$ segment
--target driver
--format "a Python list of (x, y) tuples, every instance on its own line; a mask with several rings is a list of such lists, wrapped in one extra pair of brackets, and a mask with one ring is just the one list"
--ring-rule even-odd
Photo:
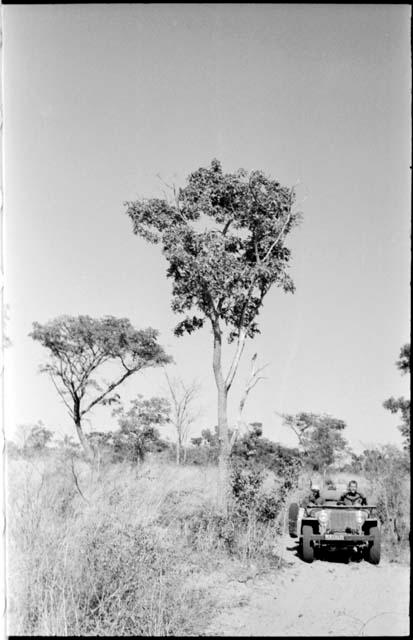
[(354, 480), (349, 482), (348, 489), (340, 498), (337, 504), (340, 505), (351, 505), (349, 506), (358, 505), (367, 505), (367, 501), (364, 495), (358, 491), (358, 487), (357, 482)]

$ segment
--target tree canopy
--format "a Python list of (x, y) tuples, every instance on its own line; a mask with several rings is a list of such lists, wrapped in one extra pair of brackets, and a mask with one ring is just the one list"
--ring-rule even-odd
[[(400, 414), (402, 423), (398, 427), (402, 435), (405, 450), (410, 448), (411, 435), (410, 416), (410, 400), (403, 397), (396, 398), (390, 397), (383, 403), (383, 407), (390, 411), (393, 414)], [(410, 342), (401, 348), (399, 358), (396, 362), (396, 365), (402, 374), (410, 373)]]
[(115, 455), (120, 459), (128, 459), (134, 462), (143, 460), (147, 452), (155, 448), (162, 449), (164, 445), (160, 438), (158, 427), (170, 421), (170, 404), (166, 398), (154, 397), (145, 399), (140, 395), (131, 401), (128, 411), (122, 407), (115, 409), (113, 413), (118, 417), (119, 430), (111, 433)]
[(324, 471), (329, 466), (337, 461), (342, 453), (348, 449), (348, 444), (342, 434), (346, 426), (344, 421), (333, 417), (327, 414), (318, 414), (302, 412), (295, 415), (283, 415), (284, 424), (293, 430), (298, 439), (299, 445), (305, 456), (306, 463), (316, 470)]
[[(33, 322), (33, 330), (29, 335), (49, 350), (49, 362), (41, 366), (41, 371), (48, 373), (55, 387), (75, 424), (79, 439), (87, 455), (91, 456), (91, 449), (84, 435), (81, 424), (82, 418), (94, 407), (99, 404), (109, 404), (117, 399), (118, 395), (109, 395), (129, 377), (140, 370), (152, 366), (159, 366), (169, 363), (171, 359), (157, 342), (158, 332), (151, 328), (136, 330), (128, 319), (109, 316), (98, 319), (85, 315), (75, 317), (65, 315), (52, 320), (44, 324)], [(97, 378), (98, 371), (107, 363), (117, 363), (120, 373), (110, 382)]]
[[(174, 201), (169, 202), (165, 199), (149, 199), (127, 202), (127, 213), (132, 220), (134, 233), (153, 243), (162, 243), (164, 254), (169, 263), (167, 276), (173, 279), (172, 307), (175, 312), (188, 314), (175, 328), (175, 334), (190, 333), (203, 325), (207, 318), (214, 323), (221, 321), (232, 330), (228, 339), (232, 340), (244, 333), (250, 337), (259, 330), (255, 318), (271, 285), (276, 285), (289, 292), (294, 291), (294, 285), (288, 273), (290, 250), (284, 246), (284, 238), (299, 221), (300, 215), (292, 211), (294, 191), (281, 185), (260, 171), (254, 171), (249, 174), (243, 169), (231, 174), (224, 174), (219, 160), (213, 160), (209, 168), (201, 168), (189, 175), (186, 187), (176, 190)], [(198, 315), (190, 315), (194, 309)]]

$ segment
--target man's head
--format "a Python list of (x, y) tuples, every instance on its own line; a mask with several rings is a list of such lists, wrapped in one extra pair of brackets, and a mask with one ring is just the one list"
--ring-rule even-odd
[(320, 493), (320, 487), (317, 483), (313, 483), (311, 486), (311, 490), (314, 494), (318, 496)]
[(353, 494), (354, 495), (357, 491), (358, 486), (356, 480), (355, 482), (354, 480), (349, 482), (348, 489), (349, 493)]

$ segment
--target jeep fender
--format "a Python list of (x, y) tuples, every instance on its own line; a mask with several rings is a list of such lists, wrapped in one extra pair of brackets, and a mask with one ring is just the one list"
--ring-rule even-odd
[(319, 530), (319, 524), (318, 520), (314, 518), (304, 517), (303, 516), (301, 523), (301, 535), (302, 533), (302, 528), (307, 525), (307, 526), (311, 526), (314, 534), (317, 534)]

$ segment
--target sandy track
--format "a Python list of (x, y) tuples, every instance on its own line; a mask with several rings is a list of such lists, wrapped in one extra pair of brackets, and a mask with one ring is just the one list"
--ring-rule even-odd
[(364, 561), (346, 563), (338, 556), (329, 554), (329, 559), (316, 560), (311, 564), (304, 563), (297, 554), (297, 546), (288, 537), (283, 545), (284, 557), (289, 566), (279, 571), (271, 578), (258, 578), (227, 586), (229, 592), (237, 593), (238, 605), (229, 607), (217, 618), (209, 629), (206, 635), (263, 636), (363, 636), (380, 635), (407, 636), (409, 632), (409, 567), (383, 561), (376, 567)]

